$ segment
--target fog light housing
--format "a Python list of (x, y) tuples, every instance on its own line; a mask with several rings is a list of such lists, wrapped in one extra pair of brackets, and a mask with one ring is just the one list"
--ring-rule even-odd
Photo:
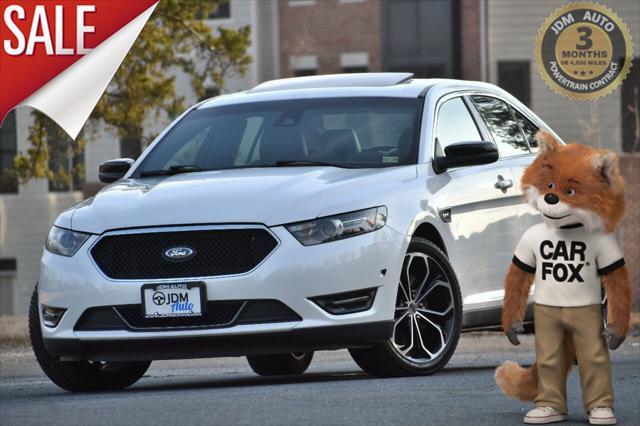
[(342, 315), (365, 311), (372, 307), (375, 297), (377, 288), (366, 289), (334, 294), (319, 296), (310, 299), (324, 310), (333, 315)]
[(42, 321), (44, 325), (50, 328), (54, 328), (58, 325), (66, 310), (65, 308), (58, 308), (45, 305), (41, 305)]

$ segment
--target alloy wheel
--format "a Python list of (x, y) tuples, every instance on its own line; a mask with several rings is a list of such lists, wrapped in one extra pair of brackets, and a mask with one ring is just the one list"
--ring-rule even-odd
[(391, 340), (392, 346), (396, 353), (410, 363), (417, 364), (423, 366), (433, 363), (445, 350), (453, 333), (455, 318), (455, 304), (451, 285), (441, 265), (432, 256), (419, 252), (409, 252), (405, 257), (399, 284), (394, 319), (394, 328)]

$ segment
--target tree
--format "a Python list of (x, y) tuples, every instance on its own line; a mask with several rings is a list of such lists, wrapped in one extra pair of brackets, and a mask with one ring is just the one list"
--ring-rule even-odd
[(81, 167), (69, 174), (66, 170), (49, 170), (49, 152), (55, 149), (65, 150), (69, 158), (75, 155), (102, 123), (119, 137), (121, 154), (124, 157), (138, 158), (144, 145), (156, 136), (145, 130), (145, 119), (174, 118), (185, 108), (185, 96), (176, 96), (175, 89), (176, 74), (183, 71), (188, 77), (196, 97), (200, 98), (204, 95), (207, 84), (221, 89), (226, 78), (234, 73), (244, 74), (251, 60), (247, 52), (250, 42), (250, 28), (230, 29), (219, 28), (218, 34), (214, 34), (209, 26), (199, 18), (210, 16), (215, 12), (219, 4), (229, 0), (161, 0), (89, 118), (89, 123), (74, 142), (46, 116), (38, 112), (33, 112), (34, 122), (29, 128), (31, 148), (17, 156), (14, 163), (16, 176), (23, 182), (33, 178), (47, 178), (55, 180), (71, 180), (73, 173), (85, 173)]

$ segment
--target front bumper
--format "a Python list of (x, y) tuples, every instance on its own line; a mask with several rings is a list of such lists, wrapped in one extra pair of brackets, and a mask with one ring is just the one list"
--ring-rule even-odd
[[(94, 235), (71, 259), (44, 251), (38, 289), (40, 304), (68, 309), (55, 329), (42, 326), (43, 338), (52, 352), (71, 357), (93, 355), (135, 357), (139, 349), (154, 355), (151, 359), (196, 357), (197, 347), (202, 346), (202, 356), (244, 355), (252, 351), (300, 351), (305, 348), (328, 349), (360, 345), (390, 338), (389, 326), (373, 327), (374, 332), (366, 331), (369, 324), (385, 324), (393, 318), (397, 288), (403, 259), (408, 243), (404, 235), (388, 225), (377, 231), (346, 239), (308, 247), (302, 246), (283, 226), (270, 229), (281, 244), (252, 272), (235, 276), (204, 278), (137, 280), (112, 280), (103, 275), (92, 260), (89, 250), (99, 237)], [(268, 299), (281, 302), (298, 314), (301, 320), (285, 322), (235, 325), (224, 327), (162, 330), (113, 330), (77, 331), (74, 327), (85, 310), (98, 306), (111, 306), (141, 303), (141, 285), (190, 281), (204, 281), (208, 300), (217, 301)], [(309, 299), (317, 296), (376, 287), (377, 291), (373, 305), (366, 311), (342, 315), (331, 315)], [(358, 326), (349, 332), (354, 336), (339, 337), (339, 327)]]
[(370, 346), (375, 343), (387, 341), (392, 336), (393, 320), (370, 323), (319, 327), (301, 328), (283, 332), (242, 334), (238, 335), (217, 335), (194, 337), (139, 339), (125, 339), (117, 341), (89, 341), (77, 339), (44, 339), (45, 348), (51, 355), (60, 356), (62, 361), (92, 360), (111, 361), (154, 360), (257, 355), (311, 351)]

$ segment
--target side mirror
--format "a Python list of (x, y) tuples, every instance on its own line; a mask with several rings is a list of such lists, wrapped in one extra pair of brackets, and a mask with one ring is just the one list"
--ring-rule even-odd
[(476, 142), (461, 142), (448, 145), (444, 148), (445, 157), (436, 157), (432, 164), (435, 172), (439, 174), (451, 168), (487, 164), (492, 163), (498, 160), (499, 156), (497, 148), (495, 144), (491, 142), (481, 141)]
[(128, 158), (123, 158), (119, 159), (115, 159), (107, 161), (101, 164), (99, 168), (99, 181), (106, 183), (110, 183), (114, 182), (123, 177), (128, 171), (131, 167), (135, 160)]

